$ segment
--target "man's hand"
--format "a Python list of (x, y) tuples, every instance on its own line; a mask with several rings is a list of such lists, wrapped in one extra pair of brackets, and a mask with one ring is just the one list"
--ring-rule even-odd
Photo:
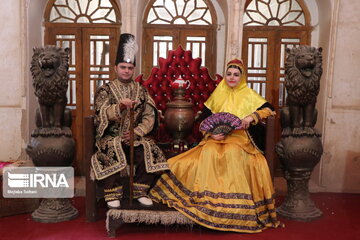
[(123, 99), (119, 102), (127, 108), (131, 108), (139, 101), (134, 101), (128, 98), (124, 98), (126, 99)]
[(213, 134), (212, 133), (211, 138), (215, 140), (220, 141), (225, 139), (225, 135), (221, 133), (219, 134)]
[(248, 116), (243, 119), (242, 120), (241, 125), (242, 129), (247, 129), (251, 126), (250, 125), (254, 120), (252, 116)]
[[(127, 145), (131, 144), (130, 143), (130, 132), (128, 131), (126, 132), (124, 132), (122, 136), (122, 141)], [(138, 140), (139, 136), (138, 137), (135, 133), (134, 135), (134, 141)]]

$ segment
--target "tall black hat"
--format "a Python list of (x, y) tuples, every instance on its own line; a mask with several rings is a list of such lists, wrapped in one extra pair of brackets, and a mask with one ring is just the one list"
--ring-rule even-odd
[(131, 34), (127, 33), (124, 33), (120, 35), (120, 37), (117, 54), (115, 65), (116, 65), (121, 62), (130, 63), (131, 63), (135, 66), (136, 59), (135, 58), (138, 48), (137, 44), (135, 40), (135, 36)]

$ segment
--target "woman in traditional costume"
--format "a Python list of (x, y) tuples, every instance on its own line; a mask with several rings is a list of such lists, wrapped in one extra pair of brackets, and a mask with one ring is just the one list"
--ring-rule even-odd
[(199, 145), (182, 154), (176, 156), (168, 160), (170, 171), (162, 175), (150, 192), (150, 196), (154, 201), (161, 202), (176, 209), (190, 219), (203, 226), (216, 230), (255, 233), (269, 227), (277, 227), (279, 223), (276, 217), (273, 185), (266, 159), (250, 134), (249, 127), (255, 126), (261, 121), (274, 114), (273, 107), (261, 96), (247, 86), (244, 66), (240, 60), (234, 59), (227, 64), (226, 77), (222, 80), (209, 98), (205, 103), (206, 108), (204, 112), (205, 116), (222, 112), (230, 113), (241, 119), (241, 129), (235, 130), (228, 134), (214, 134), (207, 132)]

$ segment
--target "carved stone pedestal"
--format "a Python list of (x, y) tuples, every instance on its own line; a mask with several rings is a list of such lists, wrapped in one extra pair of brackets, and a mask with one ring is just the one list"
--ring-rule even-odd
[[(75, 142), (71, 135), (66, 137), (65, 133), (69, 133), (69, 129), (65, 129), (59, 136), (41, 136), (43, 135), (36, 136), (34, 133), (26, 150), (29, 156), (32, 158), (33, 162), (36, 166), (43, 167), (71, 166), (75, 149)], [(32, 213), (33, 220), (46, 223), (51, 223), (65, 221), (73, 219), (78, 216), (78, 210), (73, 207), (69, 199), (63, 198), (46, 198), (41, 201), (39, 208)]]
[(37, 136), (33, 134), (27, 147), (26, 151), (31, 158), (35, 166), (46, 167), (71, 166), (75, 152), (75, 142), (71, 135), (66, 137), (65, 132), (71, 132), (70, 128), (65, 130), (61, 130), (65, 133), (59, 136), (45, 136), (41, 135)]
[(288, 219), (300, 221), (312, 221), (322, 216), (322, 212), (318, 209), (310, 198), (308, 187), (308, 183), (313, 169), (319, 161), (323, 151), (321, 141), (317, 136), (313, 135), (314, 136), (292, 136), (284, 138), (277, 144), (276, 149), (280, 157), (286, 181), (287, 181), (287, 194), (283, 203), (277, 210), (278, 214)]
[(296, 169), (298, 170), (286, 171), (284, 172), (287, 183), (287, 194), (285, 200), (279, 208), (277, 208), (277, 213), (282, 216), (290, 220), (305, 221), (305, 222), (314, 220), (322, 216), (322, 212), (318, 209), (310, 198), (308, 187), (308, 183), (310, 178), (311, 172), (306, 169)]
[(38, 222), (49, 223), (53, 223), (71, 220), (76, 218), (78, 215), (78, 210), (73, 207), (69, 199), (63, 198), (56, 198), (52, 199), (43, 199), (38, 209), (36, 209), (32, 214), (32, 219)]

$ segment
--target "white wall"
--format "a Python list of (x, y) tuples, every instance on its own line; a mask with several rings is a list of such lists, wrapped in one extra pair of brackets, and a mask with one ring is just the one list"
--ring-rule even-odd
[(360, 121), (360, 82), (358, 78), (360, 75), (360, 48), (358, 41), (360, 38), (360, 17), (359, 13), (360, 9), (360, 2), (356, 1), (348, 1), (332, 0), (330, 5), (328, 0), (318, 0), (319, 10), (329, 5), (333, 6), (329, 20), (325, 15), (323, 21), (324, 27), (330, 27), (328, 32), (324, 29), (321, 30), (320, 41), (325, 44), (324, 38), (328, 37), (328, 53), (324, 60), (326, 65), (325, 82), (324, 105), (322, 106), (324, 110), (324, 123), (323, 134), (324, 154), (320, 166), (320, 185), (330, 192), (360, 192), (360, 129), (358, 125)]
[(1, 81), (0, 93), (0, 160), (3, 161), (18, 159), (24, 156), (22, 149), (25, 143), (24, 139), (27, 133), (26, 122), (26, 115), (25, 111), (26, 105), (24, 75), (26, 74), (26, 66), (24, 57), (26, 48), (25, 27), (25, 5), (23, 1), (1, 1), (0, 4), (0, 57), (0, 83)]
[(29, 70), (34, 47), (39, 47), (43, 46), (44, 42), (44, 34), (43, 19), (44, 11), (46, 6), (47, 0), (27, 0), (28, 4), (26, 5), (27, 15), (27, 23), (26, 21), (27, 29), (27, 45), (25, 61), (26, 65), (25, 67), (26, 73), (24, 82), (27, 82), (26, 97), (27, 95), (27, 107), (26, 105), (27, 113), (27, 118), (28, 124), (27, 124), (29, 131), (26, 139), (30, 139), (31, 130), (35, 129), (35, 111), (38, 106), (37, 100), (34, 94), (34, 90), (32, 84), (32, 78), (31, 74)]

